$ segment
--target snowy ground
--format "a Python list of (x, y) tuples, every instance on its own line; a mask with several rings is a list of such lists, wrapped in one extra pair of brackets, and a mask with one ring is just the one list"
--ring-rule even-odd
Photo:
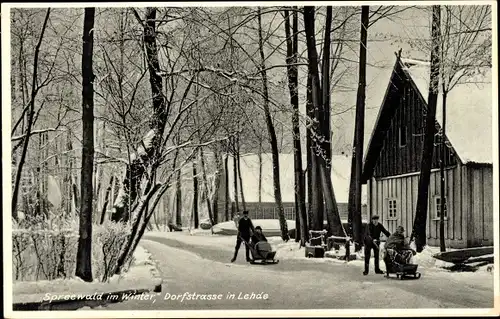
[[(413, 257), (413, 262), (419, 265), (419, 270), (425, 269), (427, 271), (437, 272), (445, 278), (453, 278), (466, 283), (472, 280), (476, 284), (482, 284), (486, 287), (490, 286), (493, 279), (493, 272), (489, 272), (486, 266), (482, 266), (475, 272), (452, 272), (443, 268), (454, 265), (433, 258), (432, 255), (439, 252), (439, 247), (431, 247), (427, 246), (425, 250)], [(210, 230), (197, 230), (190, 233), (188, 231), (178, 232), (147, 232), (144, 239), (161, 238), (172, 240), (195, 247), (204, 247), (208, 249), (216, 249), (226, 251), (229, 257), (234, 250), (235, 242), (235, 236), (228, 236), (212, 234)], [(292, 239), (288, 243), (284, 243), (280, 237), (267, 237), (273, 249), (277, 251), (276, 258), (280, 260), (295, 260), (313, 263), (346, 263), (346, 261), (335, 258), (346, 254), (343, 246), (338, 252), (332, 251), (326, 252), (325, 256), (331, 258), (309, 258), (305, 257), (305, 251)], [(349, 265), (361, 269), (364, 267), (364, 258), (363, 251), (357, 254), (357, 259), (348, 262)], [(381, 270), (385, 270), (385, 266), (381, 259), (380, 264)], [(354, 247), (351, 247), (351, 255), (354, 251)], [(382, 241), (381, 248), (385, 245)], [(373, 260), (370, 265), (373, 266)]]
[(81, 299), (96, 294), (134, 289), (152, 289), (156, 285), (161, 283), (155, 263), (149, 252), (145, 250), (142, 246), (138, 246), (134, 254), (134, 260), (132, 265), (127, 273), (120, 275), (115, 275), (106, 283), (95, 281), (91, 283), (85, 282), (79, 278), (48, 280), (32, 282), (15, 282), (13, 285), (13, 302), (17, 303), (36, 302), (68, 298), (69, 295), (76, 295), (76, 297)]
[[(235, 310), (294, 309), (382, 309), (441, 308), (435, 312), (442, 314), (443, 308), (489, 308), (493, 306), (493, 276), (489, 277), (489, 284), (484, 286), (476, 281), (464, 282), (451, 277), (447, 278), (435, 271), (423, 269), (422, 279), (401, 281), (395, 278), (391, 279), (372, 273), (366, 277), (361, 274), (362, 270), (353, 263), (339, 262), (329, 258), (307, 262), (293, 252), (293, 248), (287, 252), (288, 256), (298, 259), (285, 259), (285, 249), (297, 244), (289, 243), (281, 246), (282, 256), (278, 264), (261, 266), (248, 264), (241, 255), (234, 263), (230, 263), (231, 248), (214, 249), (208, 246), (195, 246), (162, 237), (147, 237), (141, 243), (152, 253), (158, 264), (164, 278), (162, 293), (152, 295), (153, 300), (128, 300), (121, 303), (107, 305), (102, 308), (110, 310), (200, 310), (231, 309)], [(192, 299), (174, 299), (170, 297), (194, 293), (204, 295), (222, 294), (222, 300)], [(266, 294), (269, 298), (245, 300), (238, 298), (241, 294), (259, 293)], [(228, 297), (230, 293), (234, 294), (237, 298)]]

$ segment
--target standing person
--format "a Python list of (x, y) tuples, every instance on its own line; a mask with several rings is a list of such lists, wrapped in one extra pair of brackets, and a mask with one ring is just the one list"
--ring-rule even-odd
[[(239, 249), (243, 239), (247, 244), (249, 241), (251, 236), (255, 230), (252, 222), (248, 215), (250, 213), (247, 211), (243, 211), (243, 216), (238, 222), (238, 233), (237, 238), (234, 255), (230, 262), (234, 262), (236, 260)], [(249, 254), (249, 247), (245, 243), (246, 255), (246, 260), (247, 262), (251, 261)]]
[(371, 223), (366, 226), (364, 241), (365, 269), (362, 275), (367, 275), (369, 272), (369, 265), (371, 254), (372, 248), (374, 252), (375, 274), (383, 274), (379, 267), (379, 254), (380, 234), (384, 233), (388, 238), (391, 234), (385, 229), (383, 225), (379, 223), (379, 216), (375, 215), (371, 219)]

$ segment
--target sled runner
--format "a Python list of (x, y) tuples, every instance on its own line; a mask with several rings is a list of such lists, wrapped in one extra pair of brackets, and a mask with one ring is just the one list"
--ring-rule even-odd
[[(391, 274), (396, 274), (397, 278), (402, 280), (406, 277), (412, 277), (418, 280), (422, 275), (417, 271), (418, 265), (408, 263), (409, 256), (402, 255), (391, 249), (387, 249), (383, 259), (386, 266), (386, 273), (385, 277), (389, 278)], [(407, 251), (410, 253), (412, 251)]]

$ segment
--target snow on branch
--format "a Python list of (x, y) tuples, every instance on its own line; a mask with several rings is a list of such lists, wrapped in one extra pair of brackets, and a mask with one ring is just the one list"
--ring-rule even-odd
[(209, 72), (220, 75), (233, 82), (238, 82), (241, 80), (233, 77), (240, 75), (243, 79), (248, 80), (256, 80), (254, 81), (260, 80), (260, 77), (256, 77), (250, 76), (245, 72), (229, 71), (222, 69), (214, 67), (208, 66), (200, 66), (202, 67), (183, 69), (169, 72), (163, 71), (158, 72), (158, 75), (163, 77), (174, 76), (179, 75), (185, 73), (192, 73)]
[[(34, 130), (30, 132), (30, 136), (38, 134), (46, 133), (47, 132), (60, 131), (60, 129), (54, 128), (48, 128), (46, 129)], [(13, 142), (23, 139), (27, 136), (27, 134), (23, 134), (21, 135), (12, 137), (11, 140)]]

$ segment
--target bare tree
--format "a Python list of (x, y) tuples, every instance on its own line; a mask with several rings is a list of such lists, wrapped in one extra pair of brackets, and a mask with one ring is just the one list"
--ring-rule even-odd
[(280, 222), (281, 236), (284, 241), (288, 241), (289, 239), (288, 229), (283, 206), (280, 185), (279, 159), (279, 155), (276, 134), (269, 108), (269, 103), (268, 82), (265, 62), (265, 58), (263, 45), (262, 24), (261, 9), (259, 6), (257, 16), (258, 20), (259, 50), (261, 62), (260, 63), (264, 101), (264, 110), (268, 133), (269, 133), (269, 139), (272, 150), (273, 174), (274, 195), (276, 204), (278, 206), (279, 220)]
[[(441, 6), (441, 21), (440, 28), (441, 32), (440, 45), (440, 87), (442, 102), (442, 125), (438, 134), (441, 149), (440, 154), (440, 212), (444, 212), (446, 208), (446, 183), (444, 171), (446, 150), (450, 145), (446, 138), (446, 126), (447, 98), (450, 92), (458, 85), (473, 83), (477, 80), (476, 76), (482, 74), (491, 67), (491, 6), (485, 5), (473, 6)], [(425, 39), (412, 41), (412, 46), (423, 50), (432, 51), (432, 42)], [(445, 252), (444, 214), (440, 214), (440, 250)]]
[(289, 11), (284, 9), (285, 25), (285, 30), (287, 41), (287, 52), (288, 76), (290, 96), (290, 102), (293, 108), (292, 120), (294, 137), (294, 167), (296, 203), (296, 219), (299, 223), (296, 223), (296, 241), (300, 240), (300, 245), (305, 247), (305, 243), (309, 240), (308, 235), (307, 214), (305, 202), (305, 182), (304, 171), (302, 165), (302, 153), (299, 122), (299, 108), (298, 85), (298, 68), (295, 64), (297, 63), (298, 48), (298, 15), (296, 9), (292, 14), (292, 27), (290, 24), (290, 16)]
[(352, 219), (352, 233), (356, 251), (360, 251), (362, 243), (361, 192), (361, 179), (363, 155), (364, 131), (365, 89), (366, 91), (366, 63), (367, 41), (367, 31), (369, 23), (369, 6), (362, 6), (361, 20), (359, 70), (359, 78), (356, 105), (356, 115), (354, 141), (354, 150), (352, 158), (351, 177), (349, 191), (349, 201), (348, 206), (350, 219)]
[(28, 107), (26, 132), (23, 141), (23, 146), (21, 156), (18, 162), (18, 166), (17, 167), (11, 207), (12, 211), (12, 217), (17, 221), (17, 206), (19, 190), (23, 168), (25, 161), (32, 129), (35, 113), (35, 100), (39, 90), (37, 86), (38, 63), (39, 59), (40, 49), (49, 18), (50, 14), (50, 9), (48, 7), (35, 51), (33, 66), (33, 70), (31, 95)]
[[(325, 125), (321, 122), (325, 119), (320, 115), (324, 113), (325, 106), (322, 102), (323, 91), (320, 82), (318, 67), (318, 56), (316, 48), (315, 33), (315, 7), (306, 6), (303, 13), (309, 64), (309, 73), (311, 89), (311, 105), (314, 110), (312, 123), (309, 128), (313, 134), (312, 146), (315, 152), (311, 156), (313, 160), (312, 170), (314, 170), (314, 164), (316, 160), (319, 171), (321, 190), (324, 196), (325, 209), (328, 225), (328, 231), (330, 235), (345, 237), (345, 233), (340, 218), (330, 174), (329, 166), (331, 164), (325, 154), (325, 141), (329, 136), (324, 136), (324, 132)], [(329, 25), (328, 20), (332, 18), (330, 9), (327, 13), (327, 25)], [(324, 73), (322, 77), (328, 77), (330, 73)], [(329, 44), (325, 44), (325, 48), (329, 48)], [(325, 69), (330, 70), (330, 68)]]
[(92, 66), (93, 52), (93, 40), (94, 26), (95, 8), (85, 8), (83, 38), (82, 73), (83, 84), (82, 99), (82, 116), (83, 130), (82, 145), (81, 192), (80, 220), (76, 270), (76, 275), (85, 281), (92, 282), (92, 265), (91, 260), (92, 256), (91, 252), (92, 244), (92, 201), (93, 193), (94, 145), (94, 117), (93, 84), (94, 75)]
[(436, 108), (439, 89), (440, 59), (440, 51), (441, 31), (440, 26), (441, 22), (440, 5), (434, 5), (432, 15), (432, 31), (431, 29), (433, 47), (431, 53), (431, 61), (430, 84), (426, 116), (426, 122), (419, 182), (415, 217), (412, 234), (411, 238), (415, 237), (417, 252), (421, 252), (426, 244), (426, 231), (428, 200), (428, 195), (430, 176), (434, 146)]
[(192, 165), (193, 188), (193, 197), (192, 212), (194, 220), (194, 227), (196, 230), (199, 226), (199, 218), (198, 203), (199, 195), (198, 176), (195, 162), (193, 162)]

